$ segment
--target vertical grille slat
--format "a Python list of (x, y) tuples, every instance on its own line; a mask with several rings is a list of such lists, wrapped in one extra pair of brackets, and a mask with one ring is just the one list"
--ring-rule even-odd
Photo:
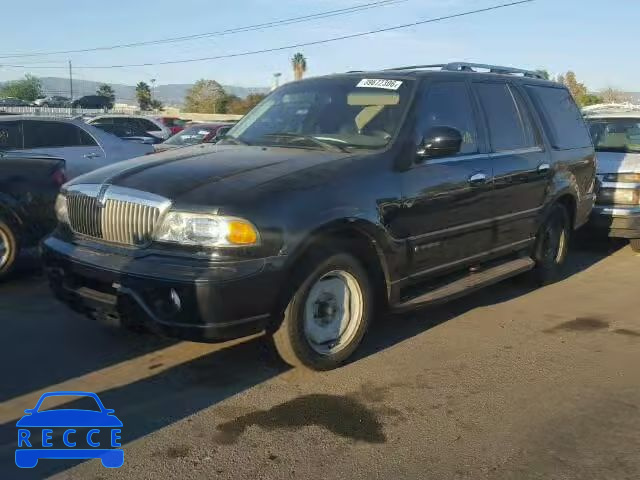
[(76, 192), (73, 185), (67, 195), (67, 202), (71, 229), (76, 233), (84, 236), (119, 244), (135, 246), (141, 246), (149, 242), (162, 212), (170, 205), (169, 200), (147, 193), (121, 187), (109, 187), (104, 194), (104, 199), (102, 205), (98, 199), (99, 186), (91, 185), (83, 191), (80, 187)]

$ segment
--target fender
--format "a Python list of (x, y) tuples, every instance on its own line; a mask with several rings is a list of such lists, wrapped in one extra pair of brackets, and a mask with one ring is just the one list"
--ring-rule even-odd
[(16, 200), (12, 197), (0, 192), (0, 218), (4, 219), (9, 222), (19, 227), (22, 227), (23, 223), (22, 219), (18, 213), (20, 206)]
[(405, 240), (395, 240), (382, 225), (364, 216), (362, 212), (349, 212), (353, 215), (343, 216), (347, 212), (341, 209), (342, 216), (336, 217), (337, 209), (326, 211), (319, 216), (325, 220), (314, 228), (307, 230), (307, 234), (298, 241), (289, 243), (287, 250), (289, 250), (289, 256), (287, 263), (289, 267), (295, 264), (300, 258), (317, 239), (324, 236), (346, 234), (350, 232), (356, 233), (369, 240), (375, 251), (382, 271), (384, 275), (387, 292), (389, 296), (398, 267), (405, 255)]

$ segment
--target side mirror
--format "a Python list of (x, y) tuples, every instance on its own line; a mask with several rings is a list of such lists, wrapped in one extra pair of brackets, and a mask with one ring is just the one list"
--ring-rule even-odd
[(437, 126), (429, 129), (425, 135), (418, 149), (417, 154), (419, 157), (432, 158), (454, 155), (460, 152), (463, 139), (461, 132), (454, 128), (443, 126)]

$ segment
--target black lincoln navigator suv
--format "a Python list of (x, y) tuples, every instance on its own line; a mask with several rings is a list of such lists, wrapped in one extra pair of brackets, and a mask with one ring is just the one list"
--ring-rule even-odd
[(285, 362), (315, 369), (333, 369), (355, 352), (374, 314), (383, 309), (402, 311), (455, 297), (525, 271), (538, 282), (551, 281), (565, 261), (571, 232), (587, 221), (594, 202), (594, 149), (582, 117), (567, 89), (528, 71), (485, 65), (455, 63), (333, 75), (289, 83), (276, 90), (234, 126), (220, 143), (188, 147), (112, 165), (82, 176), (66, 184), (56, 203), (59, 226), (42, 247), (51, 286), (58, 298), (91, 317), (133, 326), (143, 325), (164, 335), (198, 341), (218, 341), (263, 332), (270, 335)]

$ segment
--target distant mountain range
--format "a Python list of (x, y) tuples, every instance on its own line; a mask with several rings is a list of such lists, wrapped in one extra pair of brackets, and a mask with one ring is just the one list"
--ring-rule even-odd
[[(184, 101), (187, 90), (191, 88), (193, 84), (169, 84), (167, 85), (157, 85), (154, 90), (154, 97), (160, 100), (166, 105), (181, 105)], [(41, 77), (42, 86), (46, 95), (58, 95), (69, 96), (69, 79), (56, 77)], [(116, 96), (116, 103), (121, 103), (136, 104), (135, 86), (131, 85), (117, 84), (108, 84), (114, 89)], [(95, 94), (98, 87), (105, 83), (85, 80), (74, 80), (73, 85), (75, 99), (84, 95), (90, 95)], [(269, 88), (259, 87), (244, 87), (229, 85), (222, 85), (227, 93), (243, 98), (253, 93), (265, 93), (269, 91)]]

